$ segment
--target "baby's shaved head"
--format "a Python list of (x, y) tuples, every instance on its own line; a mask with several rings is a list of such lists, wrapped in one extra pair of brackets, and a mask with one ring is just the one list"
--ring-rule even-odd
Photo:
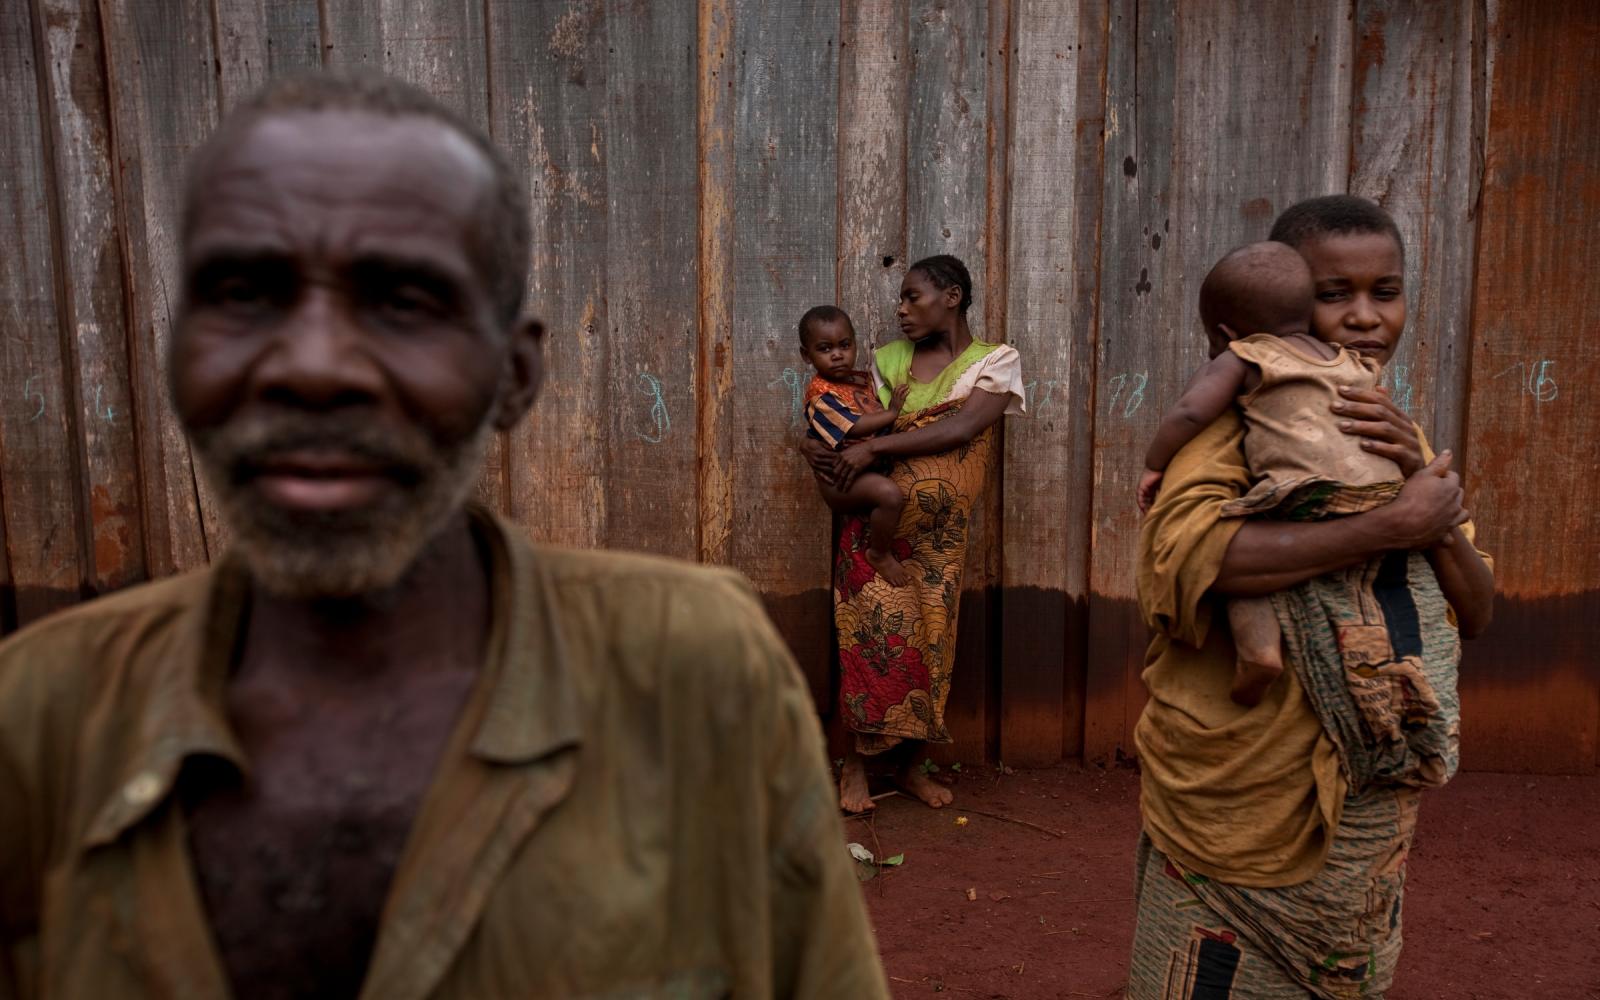
[(1243, 245), (1229, 252), (1214, 266), (1201, 285), (1199, 306), (1201, 318), (1213, 346), (1225, 345), (1229, 337), (1218, 328), (1224, 324), (1239, 338), (1263, 332), (1280, 336), (1308, 330), (1315, 288), (1309, 268), (1298, 252), (1285, 243), (1267, 241)]

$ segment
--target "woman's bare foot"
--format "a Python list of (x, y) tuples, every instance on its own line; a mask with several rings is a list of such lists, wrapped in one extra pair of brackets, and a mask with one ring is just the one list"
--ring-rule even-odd
[(1231, 699), (1238, 704), (1250, 707), (1258, 705), (1271, 685), (1283, 672), (1282, 663), (1248, 661), (1242, 658), (1236, 662), (1236, 670), (1231, 692)]
[(904, 587), (910, 580), (909, 574), (902, 563), (889, 551), (878, 552), (868, 547), (864, 552), (865, 560), (893, 587)]
[(841, 809), (848, 813), (857, 814), (873, 811), (877, 807), (871, 796), (863, 760), (858, 754), (848, 754), (842, 762), (839, 781)]
[(922, 801), (931, 808), (941, 808), (952, 803), (954, 798), (953, 792), (949, 788), (933, 779), (919, 764), (909, 764), (896, 773), (896, 782), (902, 790)]

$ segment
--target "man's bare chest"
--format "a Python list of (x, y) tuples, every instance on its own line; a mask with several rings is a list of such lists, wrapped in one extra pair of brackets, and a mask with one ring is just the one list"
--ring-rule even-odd
[(383, 908), (414, 822), (472, 680), (472, 674), (440, 674), (364, 700), (327, 694), (307, 701), (272, 690), (231, 692), (231, 716), (251, 767), (243, 781), (207, 780), (202, 772), (187, 793), (191, 852), (202, 896), (224, 964), (234, 985), (249, 983), (255, 996), (352, 996), (358, 992), (376, 937)]

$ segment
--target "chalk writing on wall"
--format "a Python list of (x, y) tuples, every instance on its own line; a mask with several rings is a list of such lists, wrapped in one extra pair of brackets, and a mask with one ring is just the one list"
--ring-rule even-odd
[(651, 400), (648, 415), (652, 428), (649, 432), (636, 431), (637, 437), (648, 443), (657, 444), (664, 440), (671, 428), (670, 415), (664, 398), (661, 384), (658, 378), (648, 373), (640, 373), (641, 386), (639, 391)]
[[(1027, 382), (1024, 387), (1028, 405), (1036, 412), (1044, 408), (1052, 399), (1054, 388), (1062, 381), (1057, 379), (1034, 379)], [(1038, 387), (1042, 386), (1042, 392)]]
[(1111, 391), (1108, 407), (1108, 413), (1117, 414), (1119, 402), (1121, 406), (1121, 414), (1125, 419), (1130, 418), (1140, 409), (1145, 398), (1145, 390), (1148, 384), (1148, 371), (1142, 372), (1124, 372), (1111, 376), (1108, 382), (1108, 387)]
[(808, 381), (803, 373), (793, 368), (786, 367), (780, 376), (772, 380), (768, 384), (769, 388), (784, 386), (790, 393), (790, 423), (797, 425), (801, 419), (804, 389)]
[(30, 376), (24, 381), (22, 392), (24, 399), (37, 399), (37, 408), (28, 418), (29, 423), (38, 420), (45, 412), (46, 400), (43, 391), (34, 387), (34, 383), (39, 376)]
[(1379, 384), (1388, 389), (1392, 400), (1400, 409), (1409, 413), (1414, 403), (1414, 387), (1410, 381), (1410, 366), (1394, 362), (1383, 369)]
[(1497, 380), (1518, 372), (1517, 380), (1520, 391), (1532, 397), (1535, 403), (1541, 404), (1553, 401), (1559, 397), (1559, 387), (1551, 373), (1555, 363), (1548, 359), (1542, 359), (1534, 362), (1520, 361), (1494, 376)]

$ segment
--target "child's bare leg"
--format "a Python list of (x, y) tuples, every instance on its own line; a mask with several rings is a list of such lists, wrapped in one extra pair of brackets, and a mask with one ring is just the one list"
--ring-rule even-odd
[(1229, 620), (1237, 653), (1235, 676), (1231, 692), (1232, 700), (1242, 705), (1253, 706), (1259, 704), (1267, 689), (1284, 672), (1280, 630), (1270, 597), (1231, 598), (1227, 603)]
[(869, 536), (864, 558), (892, 586), (902, 586), (909, 582), (910, 576), (904, 566), (892, 553), (892, 544), (905, 502), (904, 494), (891, 479), (879, 473), (867, 473), (858, 477), (849, 490), (841, 492), (821, 483), (824, 498), (834, 510), (857, 511), (868, 509)]
[(891, 479), (880, 474), (867, 474), (860, 478), (866, 481), (864, 487), (871, 497), (873, 508), (869, 516), (869, 528), (868, 547), (864, 554), (867, 560), (887, 582), (896, 587), (904, 586), (909, 580), (909, 573), (892, 552), (892, 545), (905, 503), (904, 493)]

